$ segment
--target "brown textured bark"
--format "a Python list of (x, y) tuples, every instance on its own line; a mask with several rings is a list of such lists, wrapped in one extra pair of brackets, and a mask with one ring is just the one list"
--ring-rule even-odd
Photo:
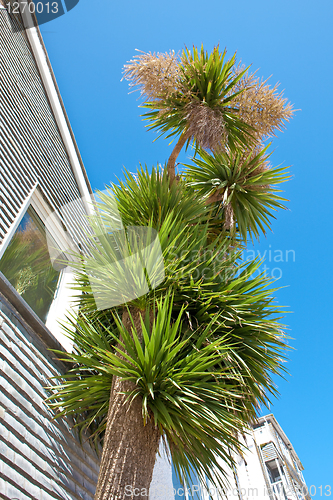
[(171, 186), (175, 179), (175, 163), (178, 156), (181, 150), (189, 138), (191, 134), (187, 131), (185, 131), (180, 137), (171, 154), (168, 161), (167, 166), (168, 176), (169, 174), (170, 186)]
[(215, 192), (206, 199), (205, 203), (206, 205), (220, 201), (222, 201), (223, 197), (222, 196), (219, 192)]
[[(225, 216), (224, 229), (229, 230), (233, 229), (235, 223), (234, 214), (233, 208), (231, 203), (229, 202), (225, 207)], [(222, 201), (223, 197), (219, 191), (217, 191), (208, 197), (205, 202), (206, 205), (213, 203)]]
[[(133, 389), (133, 383), (114, 377), (110, 398), (110, 404), (100, 470), (95, 496), (95, 500), (117, 500), (141, 498), (145, 499), (149, 498), (149, 490), (160, 439), (160, 434), (150, 420), (144, 427), (142, 415), (142, 404), (140, 396), (136, 398), (130, 403), (126, 401), (126, 396), (119, 393)], [(142, 313), (137, 310), (131, 312), (137, 331), (140, 331), (140, 317)], [(124, 312), (123, 321), (126, 328), (130, 330), (130, 322), (128, 314)]]
[(231, 203), (228, 203), (225, 208), (225, 217), (224, 228), (228, 230), (229, 230), (233, 229), (234, 225), (234, 212)]

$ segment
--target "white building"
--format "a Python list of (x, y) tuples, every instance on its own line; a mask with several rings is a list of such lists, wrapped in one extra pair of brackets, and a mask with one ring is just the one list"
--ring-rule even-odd
[[(229, 480), (229, 484), (225, 491), (221, 491), (212, 484), (208, 485), (209, 492), (195, 480), (187, 492), (183, 487), (177, 480), (171, 466), (166, 459), (159, 458), (155, 470), (151, 490), (151, 500), (175, 500), (186, 499), (209, 500), (210, 498), (217, 500), (310, 500), (307, 487), (302, 474), (303, 467), (290, 441), (276, 420), (272, 413), (258, 419), (257, 423), (253, 426), (243, 438), (243, 443), (246, 447), (243, 456), (234, 456), (236, 464), (235, 469), (226, 471)], [(225, 469), (225, 465), (221, 462), (221, 468)]]
[(237, 465), (231, 480), (231, 487), (228, 492), (228, 496), (238, 497), (239, 500), (249, 500), (254, 497), (264, 500), (305, 500), (310, 498), (302, 473), (303, 467), (290, 441), (276, 420), (273, 413), (258, 419), (258, 423), (252, 427), (250, 433), (243, 438), (248, 449), (243, 456), (236, 459)]

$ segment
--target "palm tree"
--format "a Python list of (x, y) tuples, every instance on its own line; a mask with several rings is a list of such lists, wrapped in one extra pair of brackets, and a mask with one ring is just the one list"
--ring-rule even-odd
[[(221, 457), (228, 466), (233, 466), (232, 451), (241, 452), (239, 436), (255, 418), (261, 405), (266, 405), (277, 392), (271, 377), (284, 372), (283, 362), (287, 345), (279, 320), (284, 311), (274, 305), (269, 279), (258, 272), (260, 261), (242, 263), (241, 254), (248, 237), (256, 238), (269, 227), (274, 210), (284, 207), (275, 185), (288, 179), (285, 169), (270, 168), (269, 155), (262, 142), (292, 116), (292, 108), (277, 91), (236, 65), (234, 55), (229, 61), (217, 46), (209, 56), (203, 49), (184, 50), (180, 58), (174, 54), (141, 54), (125, 65), (125, 77), (140, 88), (148, 112), (144, 116), (150, 127), (169, 137), (179, 137), (166, 165), (152, 168), (140, 167), (136, 175), (126, 172), (124, 181), (109, 187), (107, 194), (101, 194), (96, 215), (91, 218), (92, 235), (89, 255), (80, 258), (75, 266), (80, 313), (78, 318), (70, 318), (65, 330), (75, 343), (75, 352), (61, 356), (74, 365), (53, 390), (48, 402), (60, 415), (72, 415), (80, 431), (89, 430), (96, 445), (104, 445), (95, 500), (148, 497), (157, 450), (161, 439), (167, 443), (175, 469), (186, 484), (194, 471), (204, 485), (207, 478), (222, 488), (225, 484), (225, 473), (218, 464)], [(192, 163), (184, 166), (181, 175), (175, 176), (175, 163), (180, 151), (186, 144), (194, 148)], [(133, 293), (142, 286), (143, 279), (147, 285), (144, 294)], [(124, 266), (124, 258), (132, 259), (130, 270)], [(160, 266), (159, 247), (163, 257), (163, 273)], [(159, 246), (152, 244), (157, 233)], [(113, 306), (105, 307), (111, 297)]]

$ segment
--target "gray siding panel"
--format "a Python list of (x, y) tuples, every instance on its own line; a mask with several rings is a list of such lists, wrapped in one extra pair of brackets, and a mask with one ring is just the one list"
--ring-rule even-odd
[(60, 369), (52, 359), (37, 337), (22, 326), (4, 303), (0, 302), (0, 492), (3, 498), (33, 499), (44, 500), (93, 500), (99, 469), (99, 460), (92, 449), (86, 443), (81, 447), (69, 419), (53, 420), (53, 414), (43, 402), (48, 395), (44, 387), (53, 383), (51, 378), (61, 373)]
[[(25, 304), (12, 297), (11, 285), (0, 280), (4, 297), (0, 292), (0, 499), (39, 500), (93, 500), (99, 469), (99, 459), (86, 442), (82, 447), (69, 419), (53, 420), (53, 415), (44, 402), (47, 395), (46, 387), (54, 383), (53, 378), (64, 372), (64, 365), (53, 358), (46, 346), (58, 346), (57, 342), (42, 324), (42, 334), (40, 321)], [(36, 184), (51, 208), (56, 210), (82, 197), (39, 73), (37, 66), (24, 30), (15, 29), (21, 22), (20, 16), (9, 16), (5, 10), (0, 10), (0, 243), (7, 233), (19, 212)], [(82, 243), (85, 247), (85, 211), (83, 205), (77, 204), (75, 220), (67, 221), (67, 229), (76, 243)]]
[[(0, 10), (0, 187), (0, 235), (2, 240), (37, 180), (38, 185), (53, 210), (57, 210), (68, 203), (81, 198), (74, 174), (51, 108), (33, 55), (24, 31), (16, 31), (12, 28), (21, 21), (8, 14), (6, 10)], [(87, 239), (81, 228), (85, 223), (84, 209), (82, 205), (77, 207), (76, 221), (67, 221), (67, 227), (75, 242), (83, 242)]]

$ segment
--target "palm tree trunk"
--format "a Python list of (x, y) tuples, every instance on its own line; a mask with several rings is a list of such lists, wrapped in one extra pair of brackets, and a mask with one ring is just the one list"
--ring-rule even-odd
[(181, 135), (170, 156), (167, 165), (167, 169), (169, 177), (170, 185), (171, 186), (175, 178), (175, 163), (178, 156), (181, 150), (191, 135), (188, 131), (184, 131), (182, 135)]
[[(155, 461), (161, 435), (150, 420), (144, 427), (142, 415), (142, 403), (141, 398), (137, 397), (131, 402), (126, 401), (126, 396), (120, 392), (132, 390), (135, 386), (130, 382), (114, 377), (111, 391), (109, 408), (100, 471), (94, 500), (116, 500), (144, 498), (149, 499), (149, 489), (152, 478)], [(126, 312), (123, 317), (123, 324), (129, 329), (129, 318)], [(136, 311), (136, 318), (132, 315), (138, 331), (139, 318), (140, 312)]]
[[(234, 228), (235, 222), (235, 218), (233, 208), (231, 202), (230, 202), (225, 206), (225, 210), (224, 219), (225, 217), (224, 225), (224, 229), (228, 230), (232, 230)], [(211, 195), (206, 199), (205, 204), (208, 205), (217, 202), (222, 201), (223, 197), (218, 191)]]

